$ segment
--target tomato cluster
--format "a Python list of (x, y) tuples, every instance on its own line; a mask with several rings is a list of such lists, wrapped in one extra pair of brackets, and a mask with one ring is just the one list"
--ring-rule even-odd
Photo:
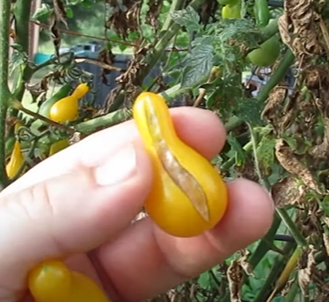
[[(256, 49), (250, 52), (247, 57), (250, 62), (254, 65), (261, 67), (265, 67), (273, 65), (279, 56), (280, 52), (280, 44), (279, 40), (275, 35), (262, 44)], [(222, 5), (224, 5), (221, 12), (223, 19), (238, 19), (242, 18), (242, 0), (216, 0)], [(269, 24), (270, 18), (270, 13), (267, 0), (255, 0), (254, 9), (254, 13), (256, 21), (257, 26), (261, 28)]]

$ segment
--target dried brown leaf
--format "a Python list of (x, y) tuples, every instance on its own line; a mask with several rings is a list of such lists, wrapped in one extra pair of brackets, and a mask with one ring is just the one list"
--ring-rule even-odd
[(261, 115), (262, 120), (263, 118), (267, 119), (276, 129), (279, 122), (281, 120), (281, 116), (280, 112), (282, 111), (282, 107), (285, 99), (287, 95), (287, 89), (283, 87), (277, 86), (270, 92), (270, 93), (268, 98), (264, 109)]
[(143, 0), (136, 1), (134, 0), (107, 0), (107, 4), (108, 3), (111, 10), (111, 13), (105, 25), (106, 27), (114, 30), (122, 39), (126, 39), (129, 33), (134, 32), (140, 32), (140, 11), (142, 6)]
[(319, 14), (315, 11), (315, 7), (312, 0), (284, 0), (284, 14), (278, 19), (279, 31), (283, 42), (290, 47), (297, 58), (310, 58), (315, 54), (320, 54), (324, 52), (324, 49), (320, 39), (319, 30)]
[(328, 257), (329, 255), (329, 235), (324, 233), (323, 234), (323, 240), (325, 248), (327, 255)]
[(68, 30), (68, 25), (66, 19), (67, 17), (64, 4), (63, 3), (61, 0), (53, 0), (53, 3), (56, 20), (63, 23)]
[(308, 249), (303, 251), (298, 264), (298, 280), (302, 293), (304, 296), (308, 296), (308, 287), (312, 279), (313, 274), (315, 267), (316, 264), (314, 256), (315, 252), (315, 249), (313, 245), (309, 245)]
[(239, 253), (241, 256), (238, 260), (239, 263), (242, 268), (247, 275), (250, 276), (255, 277), (252, 271), (253, 269), (253, 268), (249, 262), (247, 262), (247, 259), (250, 253), (250, 251), (246, 249), (242, 249), (244, 250), (240, 250)]
[(230, 295), (230, 301), (233, 302), (242, 302), (241, 297), (241, 288), (243, 284), (243, 269), (240, 264), (238, 260), (232, 260), (227, 270), (227, 276), (229, 285)]
[(277, 139), (275, 149), (276, 149), (275, 153), (278, 160), (283, 168), (287, 170), (290, 173), (296, 176), (308, 187), (320, 194), (324, 194), (321, 191), (312, 174), (296, 157), (289, 147), (285, 143), (282, 139)]
[(295, 278), (291, 278), (293, 279), (288, 280), (285, 285), (283, 289), (281, 291), (281, 295), (282, 297), (288, 294), (289, 293), (291, 288), (295, 281)]
[(318, 158), (327, 158), (329, 155), (329, 118), (325, 116), (324, 121), (324, 133), (323, 142), (319, 145), (314, 146), (310, 151), (310, 153), (313, 157)]
[(55, 49), (55, 53), (58, 58), (59, 56), (59, 50), (61, 43), (61, 41), (60, 30), (58, 29), (56, 17), (54, 14), (50, 17), (50, 23), (49, 27), (51, 35), (51, 38), (53, 42)]
[(301, 204), (303, 203), (303, 199), (305, 195), (305, 186), (298, 184), (295, 177), (288, 176), (280, 180), (272, 186), (271, 191), (272, 197), (275, 204), (277, 208), (281, 208), (288, 205)]
[(82, 137), (81, 138), (81, 133), (79, 132), (74, 132), (74, 133), (70, 139), (69, 140), (69, 145), (72, 145), (77, 143), (81, 141)]
[(150, 0), (148, 3), (149, 9), (146, 15), (146, 20), (145, 22), (151, 26), (156, 30), (158, 30), (159, 26), (159, 15), (160, 15), (163, 4), (163, 1), (161, 0)]

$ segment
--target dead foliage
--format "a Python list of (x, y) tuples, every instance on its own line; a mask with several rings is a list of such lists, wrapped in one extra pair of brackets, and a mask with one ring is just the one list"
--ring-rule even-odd
[(316, 1), (308, 0), (288, 0), (284, 2), (284, 13), (279, 19), (279, 29), (283, 42), (290, 47), (297, 58), (303, 61), (304, 65), (315, 54), (321, 54), (325, 51), (321, 37), (318, 33), (320, 32), (319, 26), (320, 16), (316, 9)]

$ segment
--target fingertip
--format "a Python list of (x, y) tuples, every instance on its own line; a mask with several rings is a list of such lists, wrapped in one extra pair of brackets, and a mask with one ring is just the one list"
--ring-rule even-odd
[(216, 236), (216, 245), (220, 246), (220, 250), (227, 249), (225, 252), (228, 256), (237, 250), (241, 249), (262, 237), (266, 234), (272, 224), (274, 211), (274, 204), (268, 192), (266, 192), (264, 188), (254, 182), (241, 178), (228, 183), (229, 197), (229, 205), (224, 217), (219, 223), (211, 232), (212, 236)]
[(175, 108), (171, 109), (171, 113), (175, 126), (176, 131), (178, 135), (182, 140), (209, 159), (211, 159), (218, 154), (225, 144), (226, 136), (226, 131), (224, 125), (216, 114), (211, 111), (193, 107), (183, 107), (179, 108)]

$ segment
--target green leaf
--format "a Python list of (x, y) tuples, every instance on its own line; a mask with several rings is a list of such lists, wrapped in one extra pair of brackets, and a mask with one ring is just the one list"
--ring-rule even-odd
[(270, 138), (264, 137), (263, 137), (257, 149), (257, 158), (260, 163), (265, 170), (266, 170), (272, 166), (274, 162), (275, 158), (274, 149), (275, 151), (275, 140)]
[(213, 46), (209, 43), (209, 39), (205, 38), (203, 43), (199, 43), (185, 59), (185, 67), (183, 71), (182, 78), (181, 87), (192, 87), (198, 84), (202, 78), (206, 77), (210, 72), (213, 65)]
[(251, 124), (252, 125), (262, 125), (263, 123), (262, 119), (261, 118), (261, 113), (263, 109), (264, 105), (263, 102), (258, 101), (256, 98), (249, 98), (245, 99), (240, 99), (237, 103), (237, 107), (234, 111), (236, 115), (242, 119), (244, 121)]
[(74, 14), (72, 9), (69, 7), (65, 7), (65, 10), (67, 18), (73, 18)]
[(244, 163), (245, 159), (244, 151), (242, 147), (232, 132), (229, 135), (227, 140), (230, 145), (232, 149), (230, 150), (234, 152), (235, 160), (237, 166), (241, 166)]
[(47, 18), (50, 16), (53, 11), (53, 9), (47, 4), (42, 4), (42, 6), (32, 15), (31, 20), (32, 21), (38, 21), (42, 19)]
[(174, 21), (180, 25), (186, 27), (187, 32), (199, 31), (201, 27), (199, 23), (200, 19), (199, 15), (198, 14), (192, 7), (189, 6), (185, 9), (176, 11), (171, 13), (171, 16)]
[(26, 53), (24, 52), (22, 47), (21, 46), (21, 45), (14, 43), (16, 44), (12, 44), (11, 46), (14, 50), (11, 56), (9, 63), (9, 73), (11, 76), (13, 72), (19, 67), (22, 69), (20, 70), (24, 69), (27, 64), (28, 60), (28, 57)]

